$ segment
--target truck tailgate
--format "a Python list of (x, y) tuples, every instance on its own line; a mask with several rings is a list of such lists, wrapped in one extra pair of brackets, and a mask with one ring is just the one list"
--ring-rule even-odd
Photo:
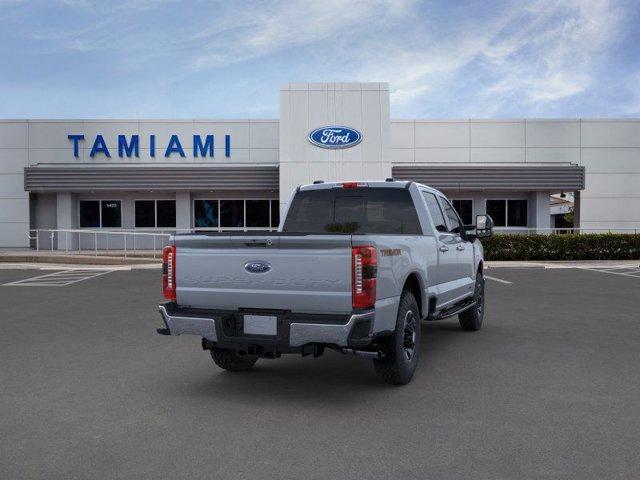
[[(179, 305), (197, 308), (232, 310), (243, 309), (273, 309), (304, 313), (346, 313), (352, 310), (351, 289), (351, 237), (347, 235), (292, 235), (280, 234), (258, 235), (192, 235), (174, 237), (177, 249), (176, 268), (177, 301)], [(246, 268), (247, 264), (257, 264), (268, 266), (268, 271), (255, 273)]]

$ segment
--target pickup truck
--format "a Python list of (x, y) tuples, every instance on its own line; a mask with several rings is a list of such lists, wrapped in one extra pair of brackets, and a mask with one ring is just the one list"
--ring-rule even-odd
[(480, 330), (484, 313), (483, 247), (477, 239), (491, 235), (493, 223), (490, 217), (478, 214), (475, 225), (464, 226), (451, 204), (442, 193), (419, 183), (389, 179), (385, 181), (321, 182), (298, 187), (291, 197), (277, 232), (190, 233), (173, 235), (163, 253), (163, 294), (168, 301), (158, 306), (166, 327), (157, 330), (162, 335), (198, 335), (218, 366), (229, 371), (248, 371), (260, 358), (273, 359), (287, 353), (319, 356), (327, 348), (372, 359), (375, 372), (388, 384), (407, 384), (411, 379), (418, 363), (421, 347), (421, 320), (441, 320), (457, 314), (462, 330)]

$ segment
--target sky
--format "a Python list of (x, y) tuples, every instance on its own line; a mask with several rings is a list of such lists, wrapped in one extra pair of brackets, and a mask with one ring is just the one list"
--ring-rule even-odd
[(0, 0), (0, 118), (279, 118), (279, 86), (289, 82), (389, 82), (392, 118), (427, 118), (640, 117), (640, 1), (636, 0), (422, 1), (404, 0), (220, 1), (118, 0)]

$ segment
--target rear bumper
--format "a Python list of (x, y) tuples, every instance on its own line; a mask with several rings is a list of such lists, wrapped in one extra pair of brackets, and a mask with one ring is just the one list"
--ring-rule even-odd
[(159, 310), (166, 327), (166, 332), (157, 332), (173, 335), (179, 335), (186, 334), (199, 336), (215, 342), (217, 338), (214, 319), (197, 316), (188, 316), (177, 311), (172, 307), (172, 303), (159, 304)]
[[(166, 327), (157, 332), (166, 335), (196, 335), (215, 343), (222, 348), (236, 348), (251, 345), (259, 345), (273, 347), (280, 351), (296, 351), (305, 345), (316, 344), (335, 345), (339, 347), (363, 347), (369, 345), (373, 338), (374, 310), (356, 312), (346, 315), (295, 314), (288, 312), (249, 311), (240, 313), (232, 311), (191, 309), (181, 308), (171, 301), (159, 305), (159, 310)], [(248, 335), (243, 333), (242, 328), (243, 314), (277, 315), (277, 335)]]

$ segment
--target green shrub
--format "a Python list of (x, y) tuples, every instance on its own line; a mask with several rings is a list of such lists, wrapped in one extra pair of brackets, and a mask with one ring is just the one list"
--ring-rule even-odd
[(640, 234), (556, 234), (552, 235), (538, 234), (496, 234), (492, 237), (482, 241), (486, 260), (635, 260), (640, 259)]

